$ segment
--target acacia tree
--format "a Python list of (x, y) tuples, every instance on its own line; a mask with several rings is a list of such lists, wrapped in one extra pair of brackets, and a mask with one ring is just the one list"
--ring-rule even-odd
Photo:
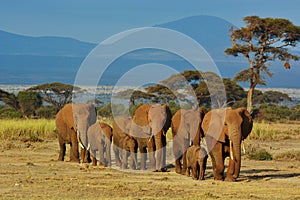
[(34, 86), (28, 89), (30, 91), (35, 91), (40, 93), (44, 100), (46, 102), (50, 104), (54, 107), (55, 107), (57, 111), (61, 109), (64, 105), (72, 102), (72, 96), (75, 91), (78, 95), (78, 93), (82, 93), (83, 91), (82, 89), (69, 84), (65, 84), (58, 82), (54, 82), (52, 83), (48, 83), (40, 85)]
[(21, 112), (22, 113), (27, 117), (34, 115), (36, 110), (41, 107), (43, 98), (37, 93), (32, 91), (20, 91), (17, 96), (13, 93), (10, 93), (0, 89), (0, 101), (4, 102), (7, 106)]
[(225, 50), (225, 53), (236, 57), (240, 55), (245, 57), (249, 64), (249, 68), (241, 71), (236, 74), (234, 80), (244, 82), (250, 82), (247, 98), (247, 110), (251, 113), (253, 108), (252, 105), (252, 98), (254, 89), (258, 84), (265, 85), (265, 80), (261, 73), (267, 74), (271, 78), (272, 74), (268, 67), (269, 62), (277, 60), (285, 62), (284, 67), (288, 70), (290, 67), (289, 60), (298, 60), (299, 56), (292, 54), (287, 47), (295, 47), (300, 39), (300, 27), (296, 26), (287, 19), (275, 18), (260, 18), (257, 16), (248, 16), (243, 19), (247, 26), (236, 30), (231, 27), (231, 39), (232, 47)]

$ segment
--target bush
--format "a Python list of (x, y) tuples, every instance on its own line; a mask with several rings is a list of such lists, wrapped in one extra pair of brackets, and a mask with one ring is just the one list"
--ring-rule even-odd
[(272, 122), (286, 120), (288, 120), (290, 116), (292, 113), (290, 109), (286, 106), (280, 106), (273, 104), (263, 104), (258, 107), (259, 111), (257, 119), (258, 121), (265, 120)]
[(258, 149), (257, 151), (253, 152), (248, 155), (248, 158), (252, 160), (271, 160), (273, 159), (271, 154), (265, 150), (263, 149)]
[(52, 106), (44, 106), (42, 107), (41, 107), (35, 111), (36, 115), (38, 118), (51, 119), (55, 118), (56, 114), (56, 108), (55, 108)]
[(0, 119), (18, 119), (23, 118), (23, 114), (20, 112), (15, 110), (15, 109), (4, 106), (1, 106), (0, 109)]

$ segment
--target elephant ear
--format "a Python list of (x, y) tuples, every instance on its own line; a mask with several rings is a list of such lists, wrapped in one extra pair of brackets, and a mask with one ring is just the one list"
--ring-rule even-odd
[(248, 135), (249, 135), (252, 130), (253, 124), (253, 119), (248, 111), (244, 108), (238, 108), (237, 111), (242, 118), (243, 120), (241, 125), (242, 133), (242, 140), (246, 139)]
[(75, 121), (74, 117), (75, 117), (73, 114), (73, 105), (75, 104), (67, 104), (61, 109), (60, 113), (61, 112), (62, 119), (63, 119), (69, 129), (74, 129), (76, 131)]

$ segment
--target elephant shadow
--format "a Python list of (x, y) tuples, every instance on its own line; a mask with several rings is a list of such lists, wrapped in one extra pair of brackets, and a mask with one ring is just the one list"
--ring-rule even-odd
[(279, 179), (292, 178), (296, 177), (300, 177), (300, 173), (291, 172), (289, 173), (280, 173), (284, 171), (283, 170), (269, 169), (253, 169), (249, 170), (242, 170), (241, 173), (239, 180), (242, 181), (249, 180), (247, 181), (256, 180), (262, 180)]

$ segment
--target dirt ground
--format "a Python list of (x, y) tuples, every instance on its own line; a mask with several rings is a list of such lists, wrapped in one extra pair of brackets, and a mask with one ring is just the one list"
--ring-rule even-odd
[[(56, 161), (58, 156), (58, 144), (57, 140), (32, 143), (27, 142), (3, 141), (0, 146), (0, 195), (1, 199), (172, 199), (215, 199), (219, 198), (226, 199), (300, 199), (300, 161), (294, 161), (285, 162), (281, 161), (259, 161), (249, 160), (243, 155), (241, 172), (238, 181), (232, 183), (213, 180), (211, 165), (209, 160), (204, 181), (195, 181), (188, 177), (176, 174), (171, 167), (169, 172), (151, 172), (129, 171), (120, 171), (116, 167), (108, 168), (101, 166), (93, 167), (87, 164), (82, 164)], [(255, 144), (259, 143), (262, 147), (268, 149), (272, 154), (292, 149), (300, 150), (300, 140), (287, 140), (280, 142), (264, 142), (251, 140), (247, 142)]]

